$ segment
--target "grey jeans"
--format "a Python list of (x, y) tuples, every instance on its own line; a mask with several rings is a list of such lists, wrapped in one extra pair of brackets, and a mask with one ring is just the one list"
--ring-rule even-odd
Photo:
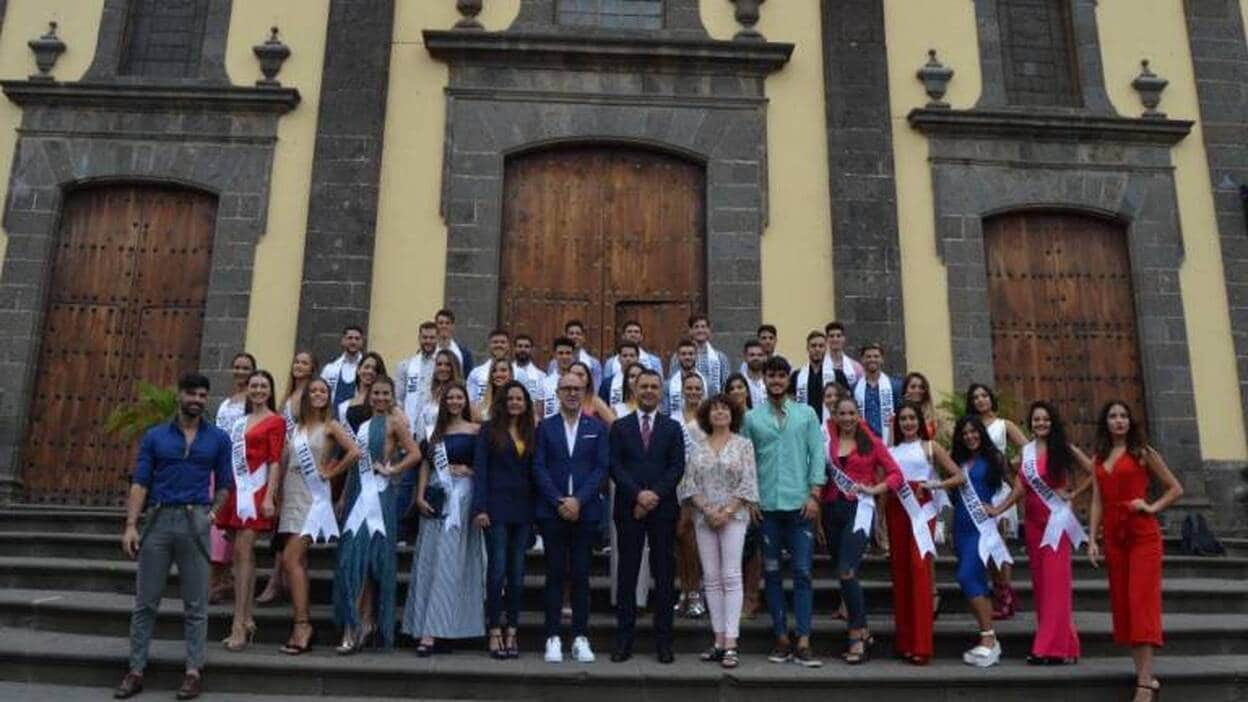
[(159, 507), (151, 510), (145, 521), (138, 558), (135, 602), (130, 625), (130, 670), (142, 673), (146, 667), (150, 642), (171, 563), (177, 564), (181, 598), (184, 610), (184, 633), (187, 649), (186, 669), (203, 669), (206, 652), (208, 584), (210, 571), (209, 550), (209, 505)]

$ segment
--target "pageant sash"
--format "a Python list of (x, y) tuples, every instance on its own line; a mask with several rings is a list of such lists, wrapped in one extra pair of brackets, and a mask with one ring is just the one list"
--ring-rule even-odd
[(474, 402), (478, 401), (484, 397), (490, 382), (490, 368), (494, 360), (491, 359), (471, 370), (468, 381), (470, 389), (470, 400)]
[(765, 379), (754, 380), (748, 372), (744, 374), (753, 406), (760, 406), (767, 401), (768, 398)]
[[(807, 404), (809, 397), (809, 385), (810, 367), (808, 362), (799, 369), (796, 382), (796, 399), (799, 404)], [(824, 366), (825, 380), (829, 377), (826, 373), (828, 362), (825, 360)]]
[(548, 418), (553, 416), (559, 412), (559, 400), (557, 391), (559, 376), (557, 369), (555, 373), (548, 375), (545, 383), (544, 404), (544, 418)]
[(704, 352), (699, 352), (696, 363), (697, 369), (703, 376), (708, 386), (703, 391), (708, 398), (719, 392), (722, 387), (723, 373), (724, 369), (720, 361), (719, 352), (707, 341)]
[(1049, 512), (1040, 548), (1048, 547), (1056, 551), (1064, 534), (1069, 537), (1074, 548), (1078, 549), (1088, 537), (1073, 512), (1068, 501), (1059, 496), (1039, 475), (1036, 459), (1036, 448), (1034, 440), (1023, 447), (1021, 472), (1030, 488), (1045, 504)]
[[(668, 383), (668, 414), (679, 421), (683, 421), (684, 402), (683, 397), (683, 369), (677, 368), (670, 377)], [(694, 369), (703, 380), (704, 388), (704, 395), (710, 391), (707, 387), (707, 376), (699, 369)]]
[(282, 416), (285, 422), (286, 435), (288, 441), (293, 437), (296, 426), (296, 419), (292, 407), (292, 402), (288, 399), (284, 404), (282, 412)]
[(462, 498), (469, 485), (469, 481), (463, 478), (458, 478), (452, 474), (449, 458), (444, 441), (440, 441), (433, 445), (433, 463), (437, 479), (447, 494), (446, 505), (446, 515), (442, 525), (444, 531), (462, 527), (461, 520), (461, 504)]
[(239, 519), (245, 522), (259, 517), (256, 511), (254, 498), (259, 489), (267, 483), (267, 462), (254, 472), (250, 471), (246, 459), (246, 445), (245, 441), (247, 414), (234, 423), (231, 433), (231, 454), (235, 485), (236, 503), (235, 510)]
[(522, 383), (529, 393), (531, 401), (536, 402), (542, 399), (543, 395), (542, 391), (542, 387), (545, 376), (532, 362), (524, 366), (513, 363), (513, 374), (516, 380)]
[(374, 534), (386, 535), (385, 524), (380, 501), (380, 493), (382, 489), (377, 483), (387, 479), (374, 473), (369, 445), (369, 429), (373, 419), (369, 419), (361, 424), (355, 435), (355, 440), (360, 451), (360, 458), (356, 465), (360, 486), (359, 493), (345, 523), (342, 531), (344, 535), (356, 532), (363, 526), (370, 536)]
[(345, 352), (326, 366), (322, 374), (330, 386), (331, 390), (331, 400), (337, 392), (337, 387), (339, 382), (350, 384), (355, 384), (358, 363), (349, 363)]
[[(856, 385), (858, 378), (853, 360), (849, 356), (842, 353), (841, 360), (841, 365), (839, 368), (845, 376), (847, 385), (852, 388)], [(823, 375), (825, 379), (825, 383), (835, 381), (835, 371), (838, 370), (830, 352), (825, 354), (823, 362)]]
[(406, 367), (406, 380), (404, 390), (403, 410), (412, 423), (411, 430), (414, 436), (417, 421), (422, 405), (429, 393), (430, 382), (432, 378), (432, 358), (426, 359), (422, 351), (408, 360)]
[(996, 520), (989, 516), (969, 479), (970, 470), (968, 465), (963, 465), (963, 471), (968, 477), (967, 482), (961, 486), (959, 492), (964, 506), (979, 534), (978, 545), (978, 552), (982, 562), (988, 567), (994, 560), (998, 566), (1014, 562), (997, 528)]
[(855, 497), (858, 503), (852, 530), (863, 534), (869, 538), (872, 530), (875, 508), (875, 500), (873, 495), (859, 493), (855, 482), (833, 462), (829, 462), (829, 474), (839, 490), (848, 498)]
[(933, 541), (932, 534), (928, 527), (929, 514), (919, 502), (908, 482), (903, 481), (901, 485), (895, 492), (910, 521), (912, 533), (921, 559), (931, 555), (935, 555), (935, 545)]
[(623, 402), (623, 387), (625, 372), (618, 372), (613, 374), (609, 391), (609, 404), (614, 406)]
[(339, 532), (333, 508), (329, 483), (321, 477), (316, 457), (308, 441), (306, 428), (293, 433), (292, 445), (300, 473), (313, 499), (300, 533), (311, 538), (313, 542), (327, 541), (338, 536)]
[[(877, 385), (880, 401), (881, 425), (880, 439), (886, 446), (891, 445), (892, 422), (895, 408), (894, 402), (892, 381), (887, 375), (881, 374)], [(864, 377), (854, 387), (854, 396), (859, 407), (865, 409), (865, 401), (868, 384)]]

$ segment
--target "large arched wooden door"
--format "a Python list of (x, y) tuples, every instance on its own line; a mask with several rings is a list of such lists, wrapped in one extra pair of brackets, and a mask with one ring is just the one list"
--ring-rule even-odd
[(1118, 222), (1088, 215), (1054, 212), (1019, 212), (987, 218), (983, 226), (986, 253), (996, 387), (1019, 402), (1019, 416), (1033, 400), (1051, 400), (1065, 418), (1072, 440), (1083, 447), (1091, 447), (1100, 405), (1116, 397), (1127, 401), (1142, 419), (1145, 409), (1131, 270), (1125, 228)]
[(506, 166), (499, 322), (514, 333), (526, 332), (533, 336), (540, 356), (548, 357), (552, 340), (561, 334), (564, 321), (575, 317), (586, 323), (588, 344), (598, 355), (610, 355), (621, 325), (630, 318), (644, 324), (647, 348), (667, 358), (687, 326), (687, 316), (705, 307), (704, 170), (696, 164), (654, 152), (612, 147), (572, 147), (535, 152), (510, 159)]
[(211, 258), (216, 199), (201, 192), (145, 185), (111, 185), (73, 191), (66, 196), (54, 260), (23, 461), (23, 480), (30, 500), (76, 504), (113, 504), (124, 496), (136, 447), (102, 431), (110, 410), (135, 398), (136, 383), (143, 381), (162, 386), (172, 386), (181, 372), (197, 369)]

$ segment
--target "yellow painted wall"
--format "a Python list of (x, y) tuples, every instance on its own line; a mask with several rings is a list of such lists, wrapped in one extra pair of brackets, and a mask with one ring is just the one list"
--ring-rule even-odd
[[(832, 251), (828, 237), (832, 227), (829, 194), (828, 158), (823, 81), (820, 2), (783, 0), (764, 4), (757, 29), (770, 41), (794, 43), (795, 47), (790, 63), (767, 80), (766, 91), (768, 99), (769, 222), (762, 237), (762, 318), (780, 329), (779, 351), (791, 360), (805, 359), (805, 334), (835, 318)], [(715, 39), (730, 39), (740, 28), (733, 16), (733, 4), (724, 0), (701, 0), (700, 8), (704, 25)], [(741, 340), (721, 340), (721, 345), (734, 350)]]
[[(37, 72), (33, 54), (27, 45), (28, 41), (45, 33), (51, 20), (58, 23), (57, 35), (68, 45), (52, 72), (58, 80), (77, 80), (89, 66), (94, 55), (104, 0), (9, 0), (0, 34), (0, 80), (21, 80)], [(0, 96), (0, 165), (0, 193), (7, 193), (10, 170), (22, 113), (20, 107)], [(0, 261), (3, 261), (7, 244), (7, 234), (0, 225)]]
[(1161, 109), (1173, 118), (1197, 121), (1190, 134), (1171, 151), (1185, 255), (1180, 274), (1186, 320), (1202, 454), (1205, 459), (1242, 460), (1248, 457), (1239, 398), (1234, 380), (1237, 375), (1211, 185), (1201, 128), (1199, 106), (1182, 4), (1168, 0), (1100, 0), (1097, 9), (1106, 85), (1112, 103), (1121, 115), (1136, 116), (1144, 109), (1130, 83), (1140, 71), (1140, 59), (1149, 58), (1151, 69), (1171, 82), (1162, 95)]
[(261, 366), (270, 369), (281, 387), (285, 385), (295, 341), (307, 214), (329, 6), (328, 0), (265, 0), (261, 2), (237, 2), (233, 5), (226, 55), (226, 70), (235, 84), (251, 85), (262, 76), (251, 47), (267, 38), (269, 26), (279, 26), (279, 36), (293, 51), (277, 77), (284, 85), (298, 89), (302, 98), (298, 107), (281, 118), (274, 156), (266, 230), (261, 236), (257, 249), (245, 348), (256, 356)]
[(909, 126), (905, 118), (911, 109), (925, 105), (929, 99), (915, 73), (928, 59), (927, 50), (936, 49), (940, 61), (955, 70), (945, 100), (958, 109), (972, 108), (979, 98), (981, 86), (974, 4), (965, 0), (885, 0), (886, 43), (888, 49), (890, 100), (896, 174), (907, 357), (910, 367), (927, 375), (936, 394), (952, 391), (953, 379), (952, 348), (945, 267), (936, 252), (933, 192), (926, 137)]
[[(447, 64), (432, 59), (424, 48), (422, 30), (451, 28), (460, 16), (452, 3), (416, 1), (397, 2), (388, 94), (374, 263), (369, 346), (395, 362), (418, 349), (418, 325), (443, 305), (447, 230), (439, 212), (446, 106), (444, 90), (448, 80)], [(491, 0), (478, 18), (488, 30), (506, 29), (518, 13), (520, 0)]]

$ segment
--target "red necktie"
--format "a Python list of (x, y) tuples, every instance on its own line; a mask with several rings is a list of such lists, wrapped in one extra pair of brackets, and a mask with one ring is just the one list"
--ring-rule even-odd
[(642, 417), (641, 432), (641, 436), (643, 443), (643, 449), (648, 450), (652, 433), (650, 414), (643, 414)]

